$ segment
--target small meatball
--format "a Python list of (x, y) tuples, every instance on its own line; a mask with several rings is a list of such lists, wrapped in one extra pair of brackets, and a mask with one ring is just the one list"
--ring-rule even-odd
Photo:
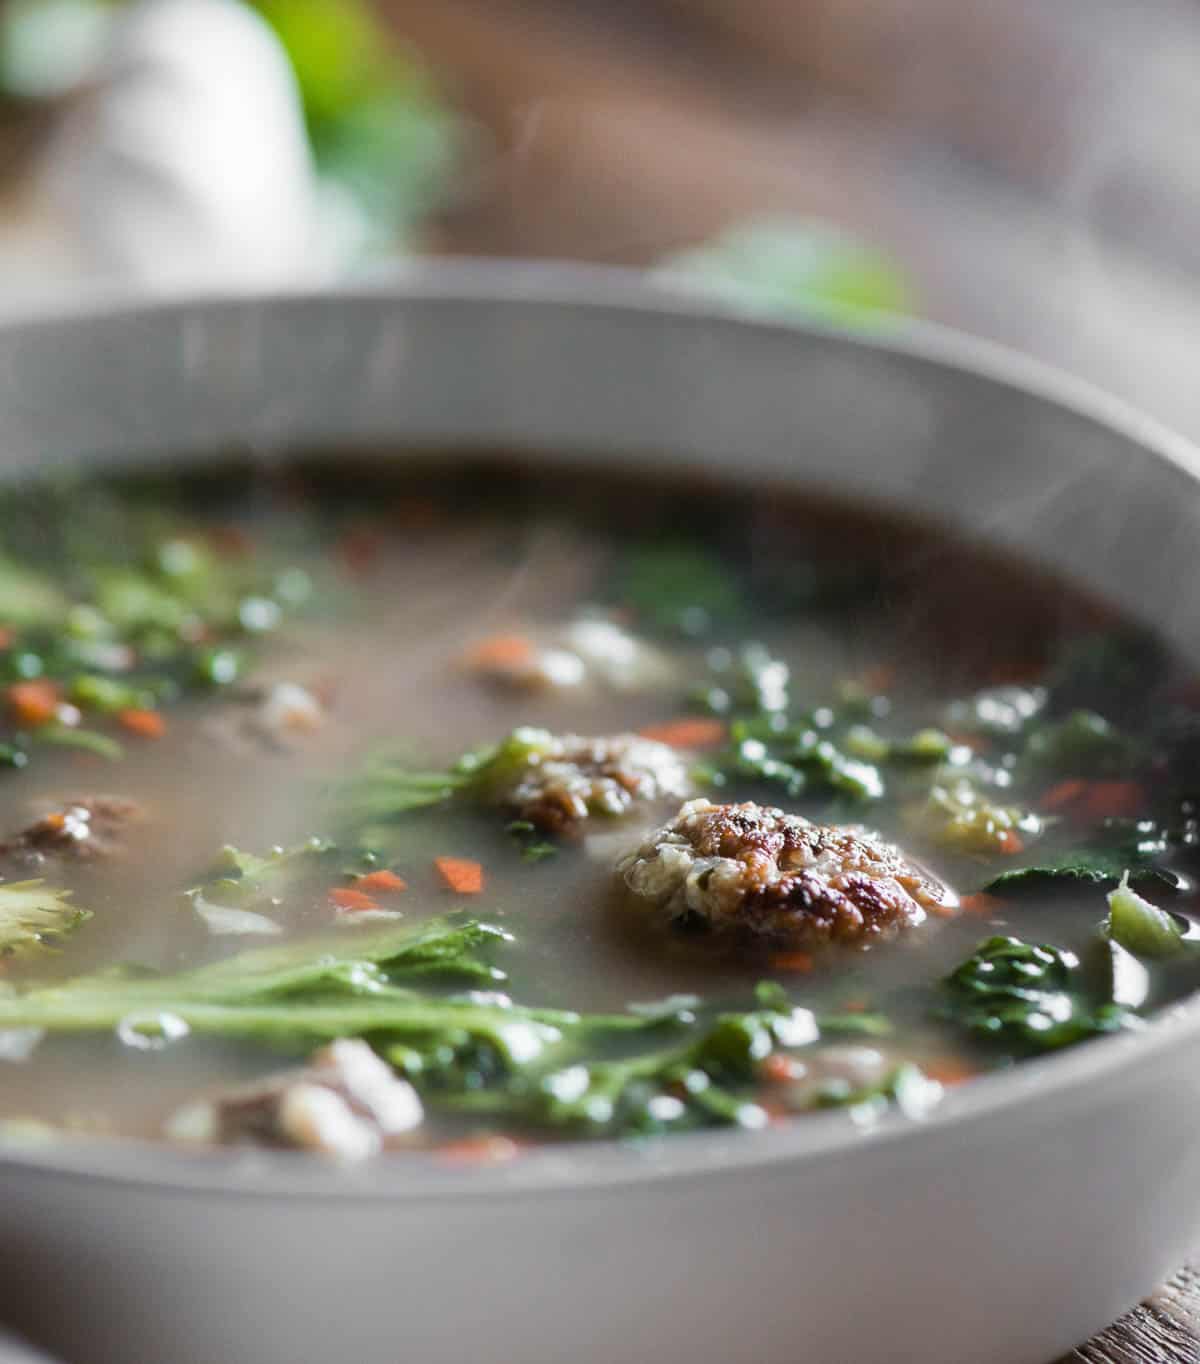
[(518, 730), (503, 744), (491, 763), (486, 782), (493, 798), (545, 832), (561, 831), (581, 823), (592, 815), (624, 816), (638, 803), (685, 796), (689, 790), (686, 766), (678, 753), (666, 745), (631, 734), (594, 738), (569, 734), (557, 736), (538, 730)]
[(422, 1104), (411, 1084), (401, 1079), (362, 1041), (342, 1039), (315, 1053), (308, 1068), (269, 1077), (262, 1081), (183, 1108), (169, 1120), (165, 1133), (174, 1140), (226, 1145), (246, 1145), (316, 1151), (349, 1161), (375, 1155), (391, 1140), (418, 1127), (424, 1119)]
[(816, 825), (799, 816), (753, 803), (718, 805), (699, 798), (684, 805), (674, 821), (651, 834), (617, 863), (617, 875), (635, 898), (661, 908), (673, 921), (701, 923), (722, 933), (736, 933), (778, 945), (802, 947), (830, 943), (868, 945), (921, 923), (929, 912), (945, 914), (957, 907), (955, 895), (904, 859), (900, 851), (858, 828)]
[(88, 796), (68, 801), (48, 812), (22, 831), (0, 843), (0, 858), (25, 867), (41, 867), (50, 856), (63, 856), (85, 860), (108, 857), (123, 850), (123, 840), (127, 827), (141, 817), (141, 809), (135, 802), (114, 796)]

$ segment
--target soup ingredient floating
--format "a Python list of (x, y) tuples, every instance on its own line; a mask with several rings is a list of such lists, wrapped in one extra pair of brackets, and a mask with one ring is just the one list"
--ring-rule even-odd
[(923, 922), (928, 914), (953, 914), (957, 901), (953, 893), (905, 860), (898, 850), (855, 828), (816, 825), (799, 816), (750, 802), (718, 806), (701, 797), (684, 805), (673, 822), (652, 833), (617, 864), (618, 875), (636, 900), (651, 904), (677, 923), (698, 922), (721, 933), (735, 933), (795, 947), (827, 943), (861, 943), (882, 940)]

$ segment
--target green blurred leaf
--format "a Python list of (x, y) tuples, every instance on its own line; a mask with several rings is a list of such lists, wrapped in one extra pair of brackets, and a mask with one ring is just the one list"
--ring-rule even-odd
[(720, 294), (748, 305), (857, 325), (873, 323), (916, 310), (911, 286), (900, 266), (878, 250), (826, 224), (801, 220), (770, 219), (749, 222), (735, 227), (708, 244), (676, 255), (665, 261), (660, 274), (667, 281)]

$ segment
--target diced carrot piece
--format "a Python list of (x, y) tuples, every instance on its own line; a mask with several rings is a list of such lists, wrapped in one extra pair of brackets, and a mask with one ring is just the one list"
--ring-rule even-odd
[(254, 550), (254, 541), (248, 532), (242, 527), (227, 525), (213, 528), (207, 532), (207, 538), (214, 549), (221, 555), (232, 558), (241, 558), (250, 555)]
[(447, 888), (459, 894), (479, 894), (484, 888), (484, 873), (482, 865), (475, 860), (442, 856), (434, 859), (434, 865)]
[(866, 668), (859, 674), (859, 681), (862, 687), (869, 692), (882, 693), (892, 690), (896, 684), (898, 675), (896, 666), (892, 664), (877, 664)]
[(769, 1098), (760, 1096), (756, 1100), (757, 1106), (766, 1114), (769, 1125), (776, 1126), (790, 1121), (794, 1115), (785, 1105)]
[(947, 1057), (937, 1060), (922, 1062), (921, 1068), (925, 1075), (945, 1086), (952, 1086), (960, 1084), (974, 1077), (979, 1072), (962, 1060)]
[(841, 1002), (840, 1008), (843, 1012), (852, 1013), (865, 1013), (870, 1009), (871, 1003), (868, 998), (860, 996), (856, 996), (847, 999)]
[(344, 567), (355, 577), (366, 577), (374, 570), (384, 547), (385, 537), (376, 525), (364, 524), (348, 529), (336, 546), (336, 551)]
[(1082, 808), (1090, 818), (1101, 819), (1109, 817), (1122, 818), (1134, 818), (1145, 811), (1147, 802), (1145, 791), (1141, 784), (1133, 780), (1105, 780), (1088, 783), (1082, 799)]
[(442, 1146), (435, 1152), (440, 1160), (456, 1165), (493, 1165), (505, 1163), (514, 1159), (520, 1154), (520, 1145), (511, 1138), (499, 1134), (462, 1139)]
[(468, 650), (464, 660), (468, 667), (481, 671), (506, 670), (523, 667), (531, 663), (534, 655), (533, 644), (526, 638), (519, 635), (496, 635), (481, 641)]
[(803, 973), (810, 972), (813, 968), (813, 959), (810, 954), (802, 952), (774, 954), (770, 959), (770, 964), (772, 968), (779, 971)]
[(54, 682), (44, 679), (38, 679), (12, 684), (7, 690), (7, 699), (15, 720), (19, 725), (34, 728), (47, 724), (55, 719), (60, 701), (60, 689)]
[(1053, 786), (1043, 795), (1041, 803), (1043, 808), (1049, 811), (1061, 811), (1073, 806), (1086, 791), (1088, 783), (1082, 779), (1071, 778), (1060, 782)]
[(769, 1055), (760, 1063), (759, 1074), (765, 1080), (774, 1084), (795, 1081), (805, 1074), (805, 1066), (790, 1055), (776, 1052)]
[(328, 892), (328, 899), (336, 908), (351, 911), (362, 911), (374, 909), (378, 907), (375, 901), (371, 896), (356, 889), (345, 887), (335, 887)]
[(1025, 846), (1024, 841), (1015, 830), (1007, 830), (1002, 832), (997, 842), (999, 851), (1006, 855), (1015, 855), (1024, 851)]
[(0, 626), (0, 650), (6, 650), (11, 647), (14, 642), (16, 637), (14, 631), (7, 627)]
[(127, 709), (119, 712), (117, 718), (122, 727), (131, 733), (146, 739), (160, 739), (165, 735), (167, 727), (165, 717), (157, 711), (142, 709)]
[(371, 892), (400, 892), (407, 889), (407, 883), (392, 870), (382, 869), (357, 877), (357, 885), (360, 890)]
[(961, 897), (960, 906), (964, 912), (986, 916), (997, 914), (1003, 909), (1003, 902), (1000, 898), (983, 892), (973, 894)]
[(725, 741), (727, 731), (724, 723), (715, 719), (703, 717), (688, 717), (642, 728), (639, 732), (641, 736), (677, 749), (704, 749), (718, 747)]

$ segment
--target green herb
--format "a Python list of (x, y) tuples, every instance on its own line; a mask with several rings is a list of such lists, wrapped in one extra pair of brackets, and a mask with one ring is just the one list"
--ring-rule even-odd
[(1185, 947), (1184, 930), (1179, 920), (1168, 912), (1158, 908), (1131, 889), (1127, 870), (1117, 887), (1107, 895), (1109, 913), (1106, 926), (1111, 939), (1138, 957), (1157, 958), (1178, 955)]
[(124, 755), (124, 748), (116, 739), (94, 730), (54, 723), (39, 727), (34, 736), (37, 742), (63, 747), (70, 747), (89, 752), (110, 761), (119, 761)]
[(918, 1120), (924, 1118), (943, 1096), (942, 1085), (927, 1076), (915, 1063), (904, 1063), (893, 1070), (877, 1085), (855, 1088), (846, 1080), (827, 1080), (816, 1091), (813, 1102), (818, 1107), (847, 1107), (853, 1121), (860, 1126), (868, 1126), (877, 1121), (893, 1104), (907, 1117)]
[(314, 837), (290, 848), (276, 847), (263, 857), (226, 845), (222, 850), (213, 877), (186, 892), (190, 899), (198, 899), (209, 905), (227, 908), (248, 909), (265, 903), (278, 901), (297, 879), (316, 870), (323, 858), (335, 849), (327, 840)]
[(540, 838), (535, 825), (525, 819), (510, 822), (506, 830), (514, 839), (518, 846), (523, 861), (534, 863), (556, 856), (559, 850), (558, 846)]
[(913, 310), (909, 286), (898, 266), (879, 251), (824, 223), (783, 219), (766, 219), (735, 226), (710, 244), (670, 257), (661, 272), (667, 282), (704, 289), (768, 311), (791, 312), (855, 325), (876, 324), (890, 316)]
[(1032, 730), (1026, 741), (1023, 757), (1025, 763), (1039, 770), (1075, 776), (1127, 775), (1131, 768), (1140, 765), (1141, 755), (1139, 747), (1112, 726), (1103, 716), (1089, 710), (1076, 710), (1060, 721)]
[(806, 792), (834, 793), (857, 803), (881, 799), (885, 791), (883, 778), (875, 765), (847, 755), (832, 741), (812, 726), (781, 725), (775, 716), (761, 720), (736, 720), (730, 725), (731, 747), (713, 760), (706, 769), (709, 779), (724, 785), (735, 777), (780, 787), (787, 798), (794, 799)]
[(946, 1016), (973, 1033), (1021, 1052), (1047, 1051), (1075, 1043), (1088, 1037), (1137, 1026), (1139, 1021), (1131, 1011), (1091, 985), (1074, 954), (1048, 945), (1030, 944), (1015, 938), (998, 936), (989, 939), (946, 979)]
[(704, 633), (713, 624), (734, 618), (745, 609), (742, 589), (726, 564), (702, 546), (684, 541), (644, 546), (629, 552), (623, 562), (615, 592), (617, 600), (633, 608), (644, 622), (657, 629), (695, 635)]
[(0, 884), (0, 957), (24, 953), (39, 948), (53, 948), (60, 939), (91, 917), (91, 912), (69, 904), (70, 891), (49, 887), (42, 879)]

